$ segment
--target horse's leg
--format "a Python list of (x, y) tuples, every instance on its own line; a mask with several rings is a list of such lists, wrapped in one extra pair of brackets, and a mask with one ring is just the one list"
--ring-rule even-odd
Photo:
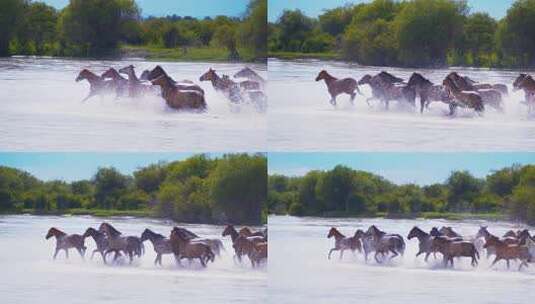
[(160, 257), (161, 257), (161, 254), (159, 253), (157, 253), (157, 255), (154, 261), (154, 265), (157, 265)]
[(353, 106), (354, 104), (354, 100), (356, 96), (356, 93), (352, 92), (351, 94), (350, 92), (350, 101)]
[(66, 257), (68, 260), (69, 258), (69, 253), (67, 248), (64, 249)]
[(372, 106), (369, 101), (375, 99), (372, 97), (370, 97), (366, 99), (366, 103), (367, 103), (369, 107), (373, 107)]
[(449, 116), (454, 116), (455, 114), (456, 109), (456, 105), (452, 103), (450, 103), (449, 107), (450, 111)]
[(496, 256), (493, 262), (490, 266), (489, 268), (491, 268), (501, 259), (497, 256)]
[(507, 269), (510, 269), (510, 260), (508, 259), (506, 259), (507, 267)]
[(83, 250), (81, 248), (77, 248), (77, 250), (79, 253), (81, 257), (81, 258), (85, 260), (85, 256)]
[(391, 260), (397, 256), (399, 255), (398, 252), (393, 249), (390, 249), (390, 251), (394, 254), (390, 257), (390, 261)]
[(343, 253), (345, 249), (343, 247), (340, 251), (340, 260), (344, 259), (343, 258)]
[[(331, 257), (331, 253), (334, 251), (339, 250), (337, 248), (333, 248), (329, 251), (328, 258), (329, 260)], [(241, 263), (241, 260), (240, 261)]]
[(60, 250), (60, 248), (56, 248), (55, 251), (54, 255), (53, 256), (54, 261), (55, 260)]
[(88, 100), (88, 99), (96, 95), (96, 92), (94, 90), (90, 90), (89, 94), (81, 101), (84, 102)]
[(430, 255), (430, 252), (426, 252), (426, 254), (424, 260), (426, 262), (427, 262)]
[(93, 260), (94, 254), (99, 251), (98, 249), (94, 249), (92, 252), (90, 259)]
[(104, 264), (107, 264), (106, 257), (103, 250), (101, 251), (100, 251)]
[[(206, 263), (202, 257), (199, 257), (200, 262), (203, 267), (206, 267)], [(189, 260), (190, 262), (191, 265), (191, 259)]]

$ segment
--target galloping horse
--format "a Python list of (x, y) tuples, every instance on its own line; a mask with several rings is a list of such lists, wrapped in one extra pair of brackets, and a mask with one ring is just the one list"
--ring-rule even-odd
[(432, 245), (432, 241), (433, 237), (429, 234), (422, 230), (416, 226), (414, 226), (410, 231), (407, 237), (409, 240), (415, 237), (418, 239), (419, 243), (419, 248), (418, 252), (415, 257), (417, 257), (421, 254), (425, 253), (425, 256), (424, 261), (428, 262), (428, 258), (431, 253), (436, 254), (436, 250), (433, 250)]
[(515, 80), (513, 84), (513, 90), (516, 91), (521, 89), (524, 90), (525, 96), (525, 101), (528, 106), (528, 113), (531, 113), (535, 107), (535, 81), (530, 75), (524, 74), (520, 74)]
[(265, 83), (265, 80), (253, 70), (251, 68), (247, 67), (244, 68), (236, 73), (233, 77), (236, 78), (246, 78), (253, 81), (263, 84)]
[(87, 248), (84, 244), (84, 237), (78, 234), (74, 234), (68, 235), (64, 232), (54, 227), (49, 229), (47, 234), (45, 238), (47, 240), (52, 237), (56, 237), (56, 245), (55, 252), (52, 259), (56, 259), (57, 255), (60, 250), (64, 250), (67, 260), (69, 257), (68, 250), (71, 248), (75, 248), (79, 253), (82, 258), (84, 258), (85, 252)]
[(386, 111), (388, 110), (390, 101), (392, 100), (405, 102), (413, 106), (415, 105), (416, 92), (415, 89), (405, 84), (398, 81), (399, 80), (403, 80), (385, 72), (382, 72), (374, 76), (368, 75), (365, 75), (359, 80), (358, 85), (368, 84), (372, 89), (372, 96), (366, 100), (368, 102), (372, 99), (377, 99), (384, 103)]
[(452, 103), (452, 99), (446, 91), (442, 85), (435, 85), (429, 80), (424, 77), (418, 73), (413, 73), (409, 79), (408, 86), (414, 89), (416, 93), (420, 96), (420, 104), (421, 102), (420, 112), (423, 113), (424, 107), (428, 108), (430, 103), (434, 101), (439, 101), (448, 104)]
[(473, 80), (467, 76), (462, 77), (468, 88), (472, 87), (472, 88), (476, 90), (487, 89), (492, 89), (496, 90), (505, 95), (508, 95), (508, 89), (507, 85), (503, 84), (494, 84), (480, 83), (474, 80)]
[(172, 254), (173, 250), (172, 245), (170, 240), (161, 234), (156, 233), (151, 230), (146, 228), (141, 235), (141, 241), (143, 242), (147, 240), (150, 240), (157, 255), (154, 262), (155, 265), (159, 264), (161, 267), (162, 263), (162, 255), (167, 254)]
[(362, 248), (364, 252), (365, 262), (367, 263), (369, 254), (376, 251), (376, 247), (375, 245), (376, 243), (372, 236), (366, 233), (362, 230), (358, 228), (353, 237), (359, 240), (360, 240), (362, 244)]
[(135, 66), (131, 65), (119, 69), (119, 73), (127, 74), (128, 78), (128, 82), (127, 80), (128, 85), (129, 97), (133, 97), (134, 98), (143, 96), (147, 93), (151, 92), (152, 88), (151, 86), (148, 86), (141, 83), (140, 79), (136, 76), (135, 72), (134, 67)]
[(104, 233), (97, 230), (91, 227), (89, 227), (85, 232), (83, 235), (84, 239), (90, 236), (94, 239), (97, 248), (93, 250), (92, 254), (91, 255), (91, 259), (93, 259), (95, 253), (98, 252), (101, 254), (104, 263), (107, 264), (105, 252), (109, 247), (108, 239)]
[(104, 221), (99, 227), (98, 231), (105, 233), (108, 238), (109, 246), (105, 252), (105, 256), (106, 255), (111, 252), (115, 252), (114, 261), (116, 260), (122, 251), (129, 256), (129, 262), (132, 263), (134, 255), (139, 257), (143, 254), (144, 250), (143, 244), (139, 238), (132, 236), (124, 237), (121, 232), (116, 229), (110, 224)]
[(486, 242), (483, 248), (487, 248), (491, 246), (495, 247), (496, 256), (493, 262), (490, 267), (493, 267), (498, 261), (502, 260), (506, 260), (508, 270), (510, 266), (510, 260), (514, 260), (519, 259), (521, 262), (519, 269), (520, 271), (523, 266), (528, 266), (527, 262), (529, 261), (531, 257), (527, 246), (522, 246), (518, 244), (508, 244), (504, 241), (494, 236), (490, 236)]
[(361, 242), (357, 236), (350, 237), (346, 237), (340, 232), (336, 228), (332, 227), (329, 231), (327, 238), (335, 237), (335, 244), (334, 248), (330, 249), (328, 256), (329, 260), (333, 251), (340, 251), (340, 259), (342, 259), (344, 250), (349, 249), (354, 253), (357, 249), (360, 253), (362, 250), (362, 246)]
[(185, 258), (190, 261), (193, 259), (198, 259), (203, 267), (206, 267), (206, 263), (210, 261), (214, 262), (215, 256), (209, 246), (201, 242), (195, 243), (191, 241), (190, 235), (187, 234), (182, 230), (175, 226), (171, 232), (170, 241), (172, 246), (172, 250), (175, 256), (176, 261), (180, 266), (180, 260)]
[(241, 102), (243, 99), (241, 95), (240, 89), (238, 84), (234, 82), (227, 77), (220, 77), (216, 72), (216, 71), (211, 68), (198, 79), (201, 81), (211, 81), (212, 85), (215, 90), (223, 92), (226, 97), (232, 102), (237, 103)]
[(371, 225), (366, 233), (372, 236), (372, 238), (375, 242), (374, 246), (376, 252), (374, 257), (377, 262), (381, 263), (378, 258), (378, 254), (385, 256), (390, 252), (393, 254), (390, 258), (390, 260), (394, 258), (399, 255), (403, 255), (405, 248), (405, 243), (402, 236), (398, 234), (388, 234), (378, 229), (375, 225)]
[(200, 87), (189, 80), (183, 80), (179, 82), (175, 81), (172, 77), (169, 76), (161, 66), (158, 65), (150, 71), (145, 70), (140, 77), (140, 80), (144, 80), (151, 81), (156, 79), (162, 76), (166, 76), (171, 83), (175, 85), (179, 90), (192, 90), (197, 91), (203, 95), (205, 94), (204, 90)]
[[(482, 237), (486, 240), (484, 241), (488, 243), (491, 238), (497, 238), (497, 237), (493, 235), (487, 230), (487, 226), (481, 226), (477, 234), (476, 233), (476, 238)], [(505, 237), (501, 240), (509, 245), (513, 245), (519, 243), (518, 239), (515, 237)], [(491, 255), (496, 253), (496, 249), (494, 245), (490, 244), (489, 244), (485, 247), (487, 251), (487, 259)]]
[(450, 103), (450, 115), (454, 115), (457, 107), (459, 106), (467, 108), (471, 108), (479, 113), (484, 111), (484, 104), (482, 99), (480, 95), (475, 92), (461, 91), (450, 78), (444, 78), (443, 85), (451, 96), (454, 98), (455, 102)]
[(235, 241), (235, 246), (241, 249), (241, 255), (247, 255), (251, 263), (253, 268), (259, 265), (263, 260), (267, 259), (267, 242), (263, 242), (257, 243), (252, 239), (243, 235), (239, 235)]
[(432, 242), (432, 250), (441, 252), (443, 256), (444, 267), (448, 267), (448, 262), (451, 263), (451, 267), (454, 267), (453, 257), (471, 257), (471, 264), (474, 268), (478, 264), (479, 254), (474, 244), (470, 242), (466, 241), (455, 241), (447, 237), (443, 236), (434, 236)]
[(84, 68), (78, 75), (75, 80), (78, 82), (85, 79), (89, 82), (90, 86), (90, 91), (88, 95), (81, 101), (83, 102), (96, 95), (100, 95), (109, 94), (116, 91), (115, 83), (112, 81), (106, 81), (99, 76)]
[[(241, 258), (244, 253), (244, 248), (241, 247), (241, 244), (237, 243), (237, 239), (241, 236), (239, 232), (237, 231), (233, 225), (227, 225), (223, 231), (221, 236), (230, 236), (232, 241), (234, 250), (235, 252), (235, 257), (239, 260), (237, 261), (241, 262)], [(241, 235), (250, 239), (255, 243), (261, 243), (266, 241), (268, 239), (263, 236), (252, 236), (248, 237), (244, 235)]]
[(101, 76), (102, 79), (111, 79), (111, 81), (115, 87), (116, 93), (116, 97), (122, 96), (128, 86), (128, 80), (121, 76), (118, 71), (113, 68), (110, 68), (104, 72)]
[(204, 97), (204, 95), (195, 90), (181, 90), (176, 86), (172, 82), (170, 78), (164, 75), (151, 81), (155, 85), (161, 86), (162, 96), (165, 100), (167, 105), (173, 109), (182, 110), (191, 110), (204, 111), (206, 108), (206, 103)]
[(239, 234), (247, 237), (254, 236), (258, 236), (266, 238), (266, 236), (264, 232), (262, 231), (254, 231), (254, 232), (248, 227), (244, 227), (239, 230)]
[(338, 79), (331, 75), (327, 71), (323, 70), (319, 72), (315, 80), (316, 81), (324, 80), (325, 84), (327, 85), (328, 91), (331, 96), (330, 103), (334, 106), (336, 106), (336, 97), (343, 93), (350, 95), (350, 102), (353, 104), (356, 95), (355, 90), (361, 95), (362, 95), (358, 87), (357, 81), (352, 78), (348, 78)]
[(483, 103), (492, 107), (501, 112), (503, 112), (502, 101), (502, 95), (500, 91), (494, 89), (489, 85), (478, 87), (480, 88), (474, 86), (469, 83), (465, 79), (455, 72), (452, 72), (445, 78), (451, 80), (460, 91), (474, 92), (480, 95)]

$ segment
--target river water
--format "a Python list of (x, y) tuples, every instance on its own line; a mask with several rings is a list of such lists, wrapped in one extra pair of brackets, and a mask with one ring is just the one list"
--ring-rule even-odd
[[(24, 216), (0, 216), (0, 268), (2, 272), (0, 279), (0, 291), (2, 303), (113, 303), (260, 303), (266, 302), (267, 273), (266, 268), (252, 269), (248, 263), (241, 265), (235, 264), (232, 258), (233, 250), (229, 239), (222, 239), (227, 250), (205, 269), (195, 264), (181, 268), (177, 267), (172, 256), (163, 255), (163, 267), (153, 265), (155, 254), (149, 240), (145, 242), (146, 254), (131, 265), (125, 262), (112, 266), (104, 265), (97, 254), (93, 260), (89, 259), (91, 251), (96, 247), (91, 237), (86, 239), (87, 253), (84, 262), (75, 250), (70, 249), (70, 259), (66, 260), (62, 251), (55, 262), (52, 258), (55, 245), (55, 239), (44, 240), (47, 231), (52, 225), (68, 233), (83, 233), (88, 226), (97, 227), (104, 220), (109, 222), (126, 235), (139, 235), (147, 227), (166, 236), (172, 228), (173, 223), (158, 220), (129, 218), (97, 218), (86, 216), (67, 217), (22, 215)], [(211, 225), (179, 225), (189, 229), (202, 236), (220, 239), (223, 227)], [(183, 260), (183, 265), (187, 265), (187, 261)]]
[[(369, 67), (339, 62), (312, 60), (300, 60), (290, 61), (270, 59), (268, 63), (269, 69), (269, 88), (270, 110), (268, 120), (268, 143), (271, 151), (332, 151), (337, 150), (412, 151), (532, 151), (535, 147), (535, 117), (528, 117), (526, 106), (520, 103), (523, 98), (523, 92), (512, 92), (512, 84), (519, 71), (455, 68), (450, 69), (418, 70), (383, 67)], [(422, 115), (416, 110), (399, 109), (393, 101), (388, 112), (376, 101), (372, 101), (371, 109), (365, 102), (365, 98), (371, 96), (371, 89), (366, 85), (360, 87), (365, 96), (356, 95), (355, 106), (350, 106), (348, 94), (338, 96), (338, 105), (335, 109), (329, 102), (330, 97), (324, 82), (314, 82), (318, 72), (323, 68), (338, 78), (352, 77), (358, 80), (365, 74), (376, 74), (383, 69), (407, 80), (414, 71), (418, 71), (436, 84), (441, 84), (445, 76), (453, 70), (480, 82), (503, 83), (509, 86), (510, 95), (505, 98), (505, 113), (501, 114), (489, 108), (482, 118), (469, 111), (461, 111), (453, 118), (446, 116), (449, 110), (445, 104), (432, 103), (429, 110)]]
[[(0, 150), (43, 151), (174, 151), (194, 152), (217, 151), (265, 151), (266, 137), (266, 115), (258, 113), (253, 106), (231, 107), (226, 99), (214, 90), (209, 82), (199, 82), (199, 77), (211, 67), (219, 73), (232, 75), (243, 68), (245, 64), (189, 62), (152, 62), (140, 60), (108, 61), (15, 57), (0, 60)], [(160, 97), (147, 97), (135, 100), (124, 98), (119, 99), (94, 97), (82, 103), (89, 90), (89, 84), (85, 81), (77, 83), (75, 79), (81, 69), (86, 68), (99, 74), (111, 67), (118, 69), (131, 64), (135, 65), (137, 76), (144, 70), (159, 64), (176, 80), (189, 79), (200, 85), (205, 90), (208, 110), (202, 114), (177, 112), (168, 108)], [(263, 76), (267, 78), (267, 65), (248, 64)]]
[[(411, 228), (416, 225), (428, 232), (433, 226), (451, 226), (458, 232), (467, 236), (476, 234), (480, 225), (488, 225), (489, 232), (499, 235), (510, 229), (531, 228), (516, 224), (501, 222), (490, 222), (475, 220), (461, 221), (431, 220), (348, 219), (302, 218), (285, 216), (270, 216), (268, 220), (270, 233), (269, 303), (457, 303), (529, 303), (535, 296), (535, 265), (531, 264), (528, 270), (517, 272), (518, 264), (512, 263), (511, 271), (506, 269), (504, 261), (493, 268), (489, 268), (490, 263), (483, 253), (478, 267), (473, 269), (467, 260), (455, 261), (455, 269), (444, 269), (441, 265), (441, 258), (435, 260), (431, 256), (427, 265), (423, 260), (423, 255), (415, 259), (418, 243), (416, 239), (408, 241), (406, 237)], [(326, 238), (328, 231), (333, 225), (346, 235), (353, 235), (356, 229), (367, 229), (372, 223), (388, 233), (398, 233), (404, 236), (407, 246), (404, 257), (381, 266), (371, 260), (366, 264), (362, 255), (352, 255), (350, 251), (345, 251), (343, 260), (339, 260), (338, 252), (334, 252), (331, 260), (327, 259), (328, 250), (334, 246), (334, 240)]]

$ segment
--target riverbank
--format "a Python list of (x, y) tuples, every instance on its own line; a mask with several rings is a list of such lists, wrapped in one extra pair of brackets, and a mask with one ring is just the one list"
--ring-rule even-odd
[(269, 52), (268, 55), (269, 58), (274, 58), (286, 60), (308, 59), (329, 60), (343, 60), (339, 54), (333, 52), (321, 53), (314, 53), (292, 52), (282, 52), (276, 51), (278, 52)]
[(38, 215), (63, 215), (67, 216), (88, 215), (98, 217), (127, 216), (145, 218), (160, 218), (156, 214), (152, 209), (127, 210), (105, 209), (90, 209), (78, 208), (55, 210), (47, 211), (49, 210), (43, 210), (23, 208), (24, 209), (15, 209), (7, 211), (1, 212), (0, 214), (5, 215), (19, 215), (23, 214)]
[(312, 218), (317, 217), (323, 218), (344, 219), (352, 219), (350, 218), (359, 219), (365, 218), (378, 219), (424, 219), (428, 220), (433, 219), (441, 219), (454, 221), (473, 220), (500, 221), (510, 221), (511, 219), (508, 215), (497, 213), (457, 213), (447, 212), (443, 213), (437, 212), (424, 212), (416, 214), (390, 214), (383, 212), (378, 212), (374, 214), (350, 215), (339, 213), (329, 213), (311, 216), (301, 216), (304, 217), (308, 217)]
[(240, 60), (229, 60), (229, 53), (226, 49), (217, 47), (187, 47), (183, 48), (179, 47), (175, 48), (167, 48), (152, 46), (144, 46), (122, 45), (119, 50), (120, 56), (123, 58), (143, 58), (148, 60), (179, 61), (192, 61), (215, 62), (266, 62), (264, 60), (257, 58), (249, 51), (245, 49), (237, 49), (240, 56)]

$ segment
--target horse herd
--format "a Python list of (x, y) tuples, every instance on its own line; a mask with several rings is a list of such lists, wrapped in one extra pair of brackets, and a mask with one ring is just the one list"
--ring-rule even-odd
[[(418, 239), (418, 250), (416, 257), (425, 254), (424, 261), (426, 262), (432, 253), (435, 259), (438, 252), (442, 255), (444, 267), (454, 266), (454, 258), (466, 257), (471, 258), (471, 266), (477, 266), (481, 253), (485, 250), (487, 258), (494, 257), (491, 267), (500, 261), (504, 260), (509, 270), (510, 261), (520, 261), (519, 270), (531, 263), (535, 263), (535, 236), (531, 236), (527, 229), (515, 231), (511, 230), (507, 232), (501, 237), (491, 234), (486, 226), (482, 226), (474, 236), (462, 236), (451, 227), (432, 228), (428, 233), (414, 225), (407, 237), (408, 241), (414, 238)], [(340, 260), (345, 250), (357, 251), (364, 254), (365, 261), (368, 262), (368, 254), (375, 252), (374, 257), (377, 263), (382, 263), (404, 254), (406, 245), (403, 237), (398, 234), (388, 234), (372, 224), (367, 231), (358, 229), (352, 237), (346, 237), (333, 226), (329, 231), (327, 238), (335, 237), (335, 245), (329, 252), (328, 256), (329, 260), (333, 251), (340, 251)]]
[[(322, 69), (315, 80), (317, 81), (324, 80), (331, 98), (330, 103), (336, 107), (336, 97), (341, 94), (349, 94), (352, 105), (357, 93), (361, 94), (358, 85), (370, 85), (373, 95), (365, 100), (370, 107), (370, 100), (379, 100), (388, 111), (390, 100), (416, 107), (416, 97), (420, 98), (420, 113), (428, 108), (431, 102), (441, 102), (447, 104), (450, 110), (449, 115), (454, 115), (459, 107), (473, 110), (478, 113), (482, 113), (487, 106), (492, 108), (499, 112), (503, 112), (503, 97), (508, 95), (508, 87), (504, 84), (497, 84), (479, 83), (466, 76), (462, 76), (456, 72), (452, 72), (447, 75), (441, 84), (435, 84), (418, 73), (413, 73), (408, 82), (387, 72), (383, 71), (373, 76), (368, 74), (363, 76), (359, 81), (352, 78), (338, 79)], [(520, 74), (513, 83), (513, 91), (524, 90), (526, 100), (521, 103), (527, 104), (529, 114), (535, 107), (535, 81), (530, 75)]]
[[(54, 227), (50, 228), (45, 239), (56, 237), (56, 246), (53, 258), (55, 259), (60, 251), (64, 250), (67, 259), (69, 255), (69, 249), (75, 248), (83, 259), (86, 251), (85, 241), (86, 237), (92, 237), (96, 245), (91, 255), (91, 260), (96, 253), (100, 253), (104, 264), (107, 264), (107, 255), (114, 252), (114, 262), (123, 254), (128, 257), (131, 264), (136, 257), (140, 258), (145, 251), (143, 243), (148, 240), (152, 243), (156, 256), (154, 265), (162, 265), (162, 255), (173, 254), (177, 265), (181, 266), (181, 259), (187, 259), (190, 263), (197, 259), (204, 268), (208, 262), (214, 262), (215, 256), (219, 256), (224, 247), (222, 241), (218, 239), (202, 238), (185, 228), (175, 227), (171, 230), (169, 238), (146, 228), (140, 236), (125, 236), (109, 223), (103, 222), (98, 229), (90, 227), (82, 234), (68, 234)], [(235, 254), (234, 259), (241, 263), (243, 257), (247, 256), (253, 267), (259, 266), (267, 261), (267, 230), (253, 232), (248, 226), (237, 231), (233, 225), (227, 225), (223, 231), (222, 236), (230, 236)]]
[[(204, 111), (207, 107), (204, 90), (200, 86), (189, 80), (175, 81), (159, 64), (151, 70), (145, 70), (138, 79), (133, 64), (117, 70), (111, 67), (99, 76), (87, 69), (83, 69), (77, 76), (76, 81), (88, 80), (90, 87), (89, 95), (82, 100), (85, 101), (94, 96), (115, 94), (116, 98), (122, 97), (137, 98), (147, 95), (160, 95), (169, 107), (178, 110)], [(199, 81), (210, 81), (214, 89), (222, 94), (233, 104), (252, 103), (259, 112), (265, 111), (267, 104), (267, 98), (264, 91), (265, 80), (248, 66), (233, 75), (237, 78), (245, 79), (238, 82), (233, 81), (228, 75), (220, 76), (211, 68), (200, 77)], [(123, 77), (122, 73), (128, 77)]]

